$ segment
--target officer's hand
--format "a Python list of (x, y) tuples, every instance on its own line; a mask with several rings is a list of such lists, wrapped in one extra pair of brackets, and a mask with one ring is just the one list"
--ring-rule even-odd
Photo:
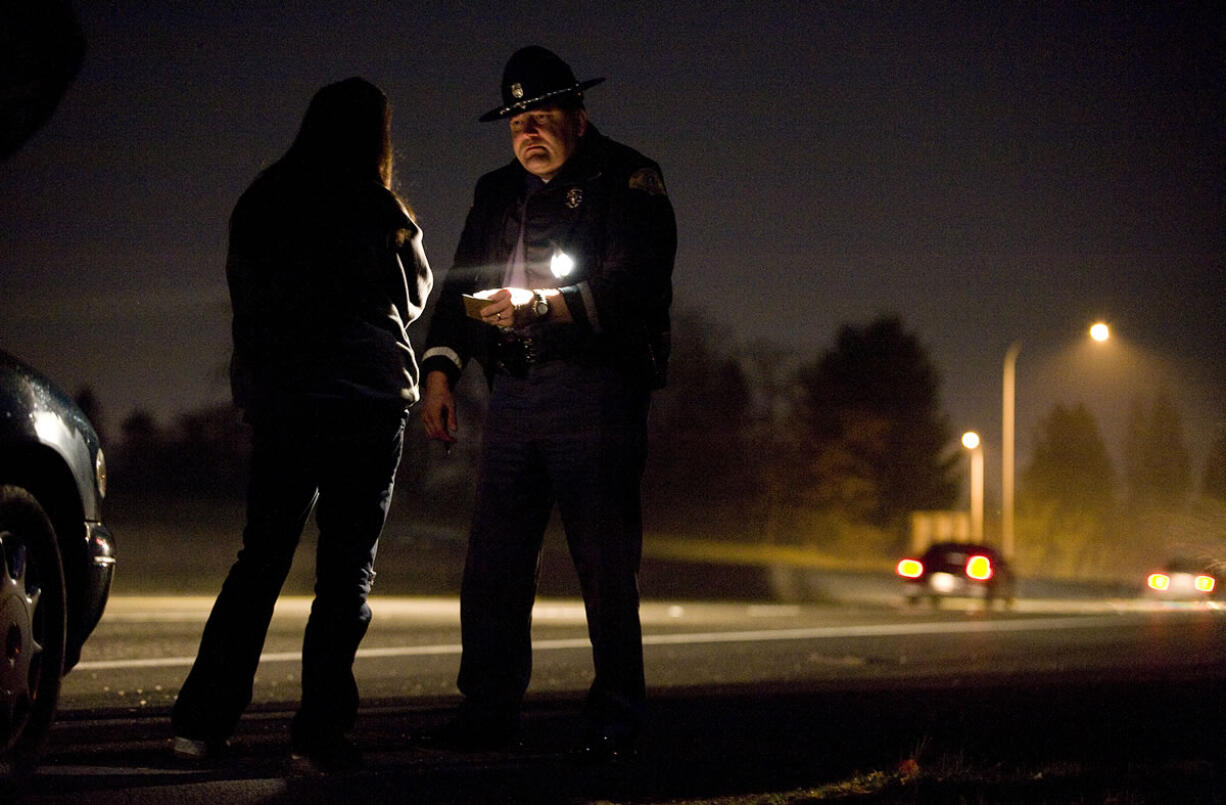
[(456, 441), (455, 434), (458, 430), (455, 408), (455, 399), (445, 374), (439, 371), (432, 371), (427, 374), (424, 385), (422, 420), (428, 438), (450, 444)]
[(533, 294), (531, 290), (520, 288), (502, 288), (487, 297), (491, 303), (482, 309), (482, 322), (502, 328), (527, 325), (535, 320), (535, 315), (532, 311)]
[(503, 288), (487, 297), (490, 303), (481, 310), (482, 321), (493, 326), (508, 327), (514, 323), (514, 306), (511, 289)]

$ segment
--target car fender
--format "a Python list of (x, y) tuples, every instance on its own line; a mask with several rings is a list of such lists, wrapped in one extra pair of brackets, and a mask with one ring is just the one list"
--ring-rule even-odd
[[(100, 445), (96, 432), (76, 404), (39, 373), (7, 354), (0, 352), (0, 412), (0, 453), (6, 454), (17, 445), (26, 445), (37, 442), (58, 456), (69, 473), (76, 488), (84, 520), (100, 520), (99, 492), (95, 478), (96, 463)], [(9, 413), (15, 410), (28, 410), (27, 416), (16, 416)], [(18, 449), (17, 461), (24, 456)]]

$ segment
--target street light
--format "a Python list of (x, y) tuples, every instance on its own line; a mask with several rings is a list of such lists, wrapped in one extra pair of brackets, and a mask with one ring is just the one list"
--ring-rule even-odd
[(1015, 378), (1016, 359), (1021, 347), (1020, 342), (1014, 342), (1005, 354), (1002, 387), (1003, 391), (1002, 414), (1002, 511), (1001, 550), (1003, 555), (1010, 560), (1013, 556), (1014, 540), (1014, 424)]
[[(1014, 551), (1014, 436), (1015, 373), (1017, 357), (1022, 344), (1017, 340), (1008, 349), (1004, 358), (1002, 388), (1002, 509), (1001, 552), (1007, 558), (1012, 558)], [(1110, 338), (1109, 326), (1103, 322), (1097, 322), (1089, 328), (1089, 335), (1094, 341), (1103, 342)]]
[(982, 542), (983, 538), (984, 494), (984, 455), (979, 435), (973, 431), (969, 431), (962, 436), (962, 443), (964, 447), (971, 451), (971, 538), (977, 542)]

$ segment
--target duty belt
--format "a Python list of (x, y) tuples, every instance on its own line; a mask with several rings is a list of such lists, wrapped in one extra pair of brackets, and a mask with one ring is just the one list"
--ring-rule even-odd
[(595, 364), (604, 363), (608, 360), (596, 345), (587, 340), (576, 337), (575, 331), (565, 328), (542, 328), (525, 332), (508, 332), (500, 335), (495, 344), (493, 356), (495, 371), (518, 377), (524, 377), (534, 365), (561, 360), (584, 364)]
[(561, 355), (555, 355), (553, 350), (547, 349), (538, 339), (528, 336), (507, 336), (499, 339), (495, 348), (495, 365), (498, 371), (516, 377), (524, 377), (533, 365), (561, 357)]

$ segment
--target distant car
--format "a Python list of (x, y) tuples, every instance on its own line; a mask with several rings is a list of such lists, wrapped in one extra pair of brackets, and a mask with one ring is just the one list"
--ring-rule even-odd
[(941, 542), (931, 545), (919, 558), (904, 558), (897, 565), (896, 574), (903, 579), (905, 594), (911, 604), (927, 598), (934, 606), (939, 605), (943, 599), (953, 597), (970, 597), (983, 599), (988, 606), (998, 601), (1005, 607), (1011, 606), (1016, 596), (1016, 579), (1008, 563), (996, 549), (983, 544), (959, 542)]
[(1149, 597), (1165, 600), (1192, 601), (1200, 600), (1207, 601), (1217, 598), (1220, 594), (1217, 573), (1209, 563), (1200, 560), (1185, 558), (1176, 558), (1166, 563), (1162, 568), (1147, 575), (1144, 591)]
[(0, 780), (14, 781), (34, 768), (42, 752), (57, 708), (61, 679), (78, 661), (83, 644), (101, 618), (109, 593), (115, 565), (114, 539), (101, 521), (100, 505), (106, 489), (105, 461), (95, 429), (77, 405), (40, 374), (7, 353), (0, 351), (0, 637)]

